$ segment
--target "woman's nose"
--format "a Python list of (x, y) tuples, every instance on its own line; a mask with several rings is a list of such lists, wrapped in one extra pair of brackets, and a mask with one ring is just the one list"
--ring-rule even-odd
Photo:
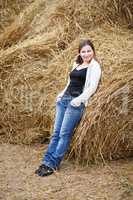
[(90, 53), (86, 52), (85, 55), (86, 56)]

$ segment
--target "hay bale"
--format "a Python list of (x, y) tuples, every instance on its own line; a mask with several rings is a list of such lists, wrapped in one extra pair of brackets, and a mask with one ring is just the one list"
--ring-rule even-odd
[[(45, 13), (41, 13), (38, 20), (38, 17), (36, 17), (32, 24), (31, 22), (32, 30), (32, 36), (36, 36), (34, 35), (38, 33), (38, 35), (40, 31), (41, 33), (46, 31), (49, 32), (54, 29), (58, 30), (60, 40), (65, 42), (66, 45), (70, 44), (79, 34), (84, 33), (91, 28), (95, 28), (94, 27), (103, 23), (104, 17), (103, 13), (99, 7), (99, 5), (96, 0), (91, 1), (83, 0), (85, 1), (79, 0), (80, 1), (73, 0), (75, 1), (66, 0), (60, 1), (56, 0), (54, 5), (50, 7), (44, 11), (48, 12), (47, 17)], [(44, 21), (45, 17), (47, 18), (47, 21), (44, 23), (41, 22)], [(30, 32), (27, 34), (29, 38), (31, 34)], [(36, 26), (37, 22), (38, 23), (40, 24)]]
[(4, 1), (6, 0), (1, 0), (0, 3), (0, 14), (1, 18), (0, 23), (0, 33), (4, 32), (6, 28), (7, 27), (12, 23), (17, 15), (19, 15), (20, 11), (21, 13), (23, 9), (28, 6), (32, 3), (33, 3), (34, 0), (8, 0)]
[(119, 24), (119, 23), (123, 24), (128, 24), (129, 27), (132, 27), (133, 11), (133, 3), (129, 0), (125, 2), (124, 0), (116, 0), (112, 2), (111, 0), (103, 1), (94, 0), (90, 1), (85, 0), (75, 1), (65, 0), (61, 2), (57, 0), (53, 2), (50, 2), (46, 0), (37, 0), (27, 7), (24, 11), (19, 14), (14, 21), (4, 32), (0, 37), (0, 46), (4, 48), (5, 47), (10, 46), (20, 40), (20, 38), (34, 37), (35, 35), (46, 32), (50, 32), (52, 30), (57, 28), (60, 33), (60, 37), (62, 41), (63, 39), (67, 45), (70, 42), (75, 38), (75, 34), (77, 35), (82, 32), (83, 33), (91, 28), (92, 28), (103, 23)]
[[(46, 137), (49, 135), (51, 127), (51, 118), (48, 112), (46, 112), (47, 108), (47, 95), (45, 91), (42, 86), (45, 84), (42, 81), (43, 77), (43, 73), (47, 70), (47, 63), (49, 59), (53, 56), (53, 50), (56, 46), (54, 37), (50, 35), (48, 37), (45, 33), (45, 38), (37, 38), (37, 40), (29, 40), (22, 44), (11, 47), (6, 50), (1, 51), (0, 55), (1, 59), (0, 66), (0, 70), (1, 88), (0, 86), (1, 100), (0, 98), (1, 105), (0, 107), (1, 111), (0, 118), (1, 122), (0, 126), (1, 138), (1, 142), (5, 142), (5, 141), (17, 143), (27, 143), (40, 141), (42, 137)], [(40, 82), (43, 83), (41, 87)]]
[(45, 7), (45, 0), (37, 0), (29, 6), (22, 12), (16, 18), (12, 24), (7, 27), (5, 31), (0, 35), (0, 47), (2, 48), (9, 47), (13, 44), (19, 41), (24, 34), (28, 31), (29, 27), (29, 26), (31, 22), (34, 18), (34, 17), (37, 13), (39, 11)]
[(15, 45), (5, 50), (1, 50), (0, 53), (0, 64), (1, 70), (4, 68), (8, 67), (12, 68), (13, 65), (18, 65), (18, 64), (22, 65), (25, 61), (27, 63), (30, 59), (30, 61), (34, 59), (42, 59), (46, 58), (45, 64), (48, 59), (49, 58), (53, 57), (53, 55), (57, 50), (58, 48), (56, 44), (56, 34), (58, 34), (54, 31), (50, 33), (49, 34), (47, 33), (41, 36), (41, 37), (39, 36), (33, 39), (28, 39), (21, 43)]
[[(68, 74), (68, 68), (70, 67), (68, 64), (72, 58), (72, 48), (65, 50), (61, 55), (57, 55), (57, 49), (56, 42), (54, 38), (55, 33), (46, 37), (46, 33), (44, 38), (38, 38), (35, 40), (31, 39), (19, 45), (14, 46), (2, 51), (0, 55), (1, 61), (0, 73), (1, 85), (1, 100), (0, 98), (1, 106), (0, 105), (1, 112), (0, 116), (1, 124), (1, 142), (9, 141), (7, 142), (27, 143), (31, 142), (38, 141), (43, 137), (47, 137), (51, 130), (53, 123), (55, 108), (55, 98), (64, 83), (64, 74)], [(39, 127), (37, 122), (39, 117), (40, 123)], [(60, 80), (58, 79), (60, 76)]]
[[(48, 65), (53, 57), (57, 58), (56, 57), (58, 53), (58, 48), (60, 48), (57, 43), (56, 37), (58, 33), (54, 31), (49, 34), (45, 34), (41, 37), (39, 36), (33, 39), (27, 39), (22, 43), (13, 46), (5, 50), (0, 50), (0, 72), (1, 86), (0, 90), (1, 96), (0, 102), (1, 100), (1, 112), (0, 116), (1, 122), (1, 142), (9, 141), (7, 142), (27, 143), (36, 141), (40, 141), (41, 137), (46, 137), (49, 135), (51, 128), (51, 118), (50, 113), (51, 109), (51, 105), (47, 105), (47, 102), (49, 102), (49, 85), (49, 78), (50, 74), (46, 71), (50, 71), (47, 65)], [(39, 128), (37, 122), (39, 117), (40, 120), (41, 118)]]
[(121, 158), (125, 158), (129, 156), (133, 156), (133, 146), (132, 119), (133, 111), (132, 113), (133, 98), (132, 93), (133, 95), (133, 81), (131, 75), (133, 72), (129, 70), (126, 75), (122, 74), (119, 80), (112, 84), (104, 90), (98, 93), (98, 94), (93, 100), (88, 107), (85, 114), (83, 119), (76, 131), (76, 133), (72, 145), (70, 156), (74, 156), (78, 162), (86, 163), (87, 164), (93, 162), (97, 163), (99, 161), (107, 159), (109, 160)]
[(112, 0), (105, 0), (107, 1), (103, 1), (99, 2), (101, 3), (101, 8), (103, 8), (105, 17), (105, 20), (111, 23), (112, 24), (118, 24), (125, 25), (129, 27), (133, 26), (133, 2), (132, 2), (129, 0), (123, 1), (125, 0), (116, 0), (110, 1)]
[(133, 17), (132, 10), (133, 6), (132, 2), (128, 1), (118, 0), (113, 1), (109, 0), (106, 1), (102, 0), (89, 0), (91, 1), (85, 0), (78, 0), (80, 1), (72, 0), (74, 1), (69, 0), (65, 0), (61, 1), (57, 0), (53, 2), (52, 1), (52, 6), (50, 3), (50, 5), (46, 7), (45, 12), (40, 12), (38, 16), (35, 16), (35, 17), (30, 26), (32, 30), (28, 31), (26, 34), (27, 37), (34, 37), (38, 34), (46, 32), (50, 32), (54, 29), (58, 30), (60, 40), (65, 42), (65, 44), (70, 44), (79, 34), (83, 34), (90, 30), (94, 29), (95, 27), (99, 26), (104, 23), (113, 25), (113, 24), (120, 25), (118, 24), (123, 25), (127, 27), (132, 25), (132, 15)]
[[(50, 133), (51, 125), (51, 117), (47, 111), (47, 107), (46, 100), (47, 95), (41, 86), (38, 87), (43, 77), (42, 73), (45, 69), (43, 68), (42, 63), (36, 62), (23, 65), (23, 67), (19, 69), (14, 67), (3, 77), (4, 74), (2, 74), (1, 97), (0, 101), (1, 103), (0, 107), (1, 111), (0, 116), (0, 122), (1, 142), (19, 143), (23, 143), (27, 144), (40, 141), (43, 137), (47, 137)], [(30, 67), (32, 63), (32, 68)]]

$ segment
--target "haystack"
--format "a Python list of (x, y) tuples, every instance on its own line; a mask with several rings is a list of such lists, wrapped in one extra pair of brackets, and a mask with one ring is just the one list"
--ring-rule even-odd
[(32, 30), (29, 30), (26, 34), (27, 37), (34, 37), (38, 34), (46, 32), (50, 32), (54, 29), (58, 29), (58, 33), (60, 33), (60, 40), (62, 40), (66, 43), (70, 43), (71, 42), (80, 34), (80, 35), (87, 32), (87, 30), (91, 30), (98, 26), (99, 26), (104, 23), (114, 25), (118, 25), (131, 28), (133, 24), (132, 25), (133, 8), (133, 4), (130, 0), (126, 1), (122, 0), (113, 0), (115, 1), (107, 0), (108, 1), (100, 0), (72, 0), (74, 1), (69, 0), (65, 0), (61, 1), (57, 0), (55, 0), (51, 2), (53, 3), (47, 6), (45, 10), (47, 12), (40, 12), (39, 16), (35, 16), (33, 21), (31, 22), (30, 26)]
[(24, 34), (28, 31), (30, 24), (34, 18), (35, 15), (42, 9), (44, 9), (45, 5), (45, 1), (43, 0), (37, 0), (25, 9), (23, 9), (25, 10), (18, 15), (20, 16), (16, 16), (15, 20), (12, 22), (0, 36), (0, 47), (2, 48), (9, 47), (13, 44), (19, 41)]
[(15, 19), (17, 15), (19, 15), (20, 12), (32, 3), (35, 1), (33, 0), (11, 0), (13, 1), (9, 0), (1, 0), (0, 3), (0, 17), (1, 15), (0, 24), (0, 33), (4, 32), (7, 27), (10, 26), (10, 25)]
[[(133, 78), (132, 80), (133, 75), (132, 62), (126, 61), (122, 63), (127, 69), (126, 73), (118, 71), (117, 69), (116, 74), (112, 73), (112, 77), (108, 76), (110, 80), (110, 85), (103, 89), (101, 86), (101, 91), (94, 97), (88, 106), (85, 114), (80, 124), (75, 133), (72, 145), (71, 146), (70, 156), (74, 157), (78, 162), (85, 163), (89, 163), (93, 162), (97, 163), (99, 161), (105, 161), (105, 159), (111, 159), (125, 158), (129, 156), (133, 156), (133, 122), (132, 118), (133, 116)], [(127, 68), (130, 67), (130, 69)]]
[(47, 95), (44, 88), (39, 86), (41, 81), (43, 85), (43, 75), (47, 69), (47, 64), (53, 55), (53, 49), (56, 48), (55, 38), (54, 40), (55, 31), (54, 34), (45, 35), (45, 37), (37, 38), (37, 40), (32, 39), (24, 42), (22, 44), (11, 47), (6, 50), (1, 51), (0, 58), (1, 56), (0, 66), (1, 74), (0, 72), (1, 86), (1, 116), (0, 114), (1, 122), (1, 132), (2, 140), (8, 139), (8, 141), (18, 143), (30, 143), (36, 141), (40, 141), (41, 138), (49, 135), (51, 124), (51, 118), (47, 110), (47, 103), (46, 99)]
[[(1, 84), (0, 91), (1, 95), (0, 134), (1, 142), (26, 143), (40, 142), (44, 138), (51, 134), (54, 122), (56, 96), (64, 87), (67, 81), (68, 73), (77, 54), (78, 43), (81, 38), (91, 38), (95, 45), (98, 59), (102, 67), (102, 78), (97, 92), (90, 100), (82, 121), (76, 129), (69, 154), (69, 157), (74, 157), (78, 161), (83, 163), (98, 162), (99, 160), (110, 159), (132, 155), (133, 150), (132, 135), (132, 103), (133, 99), (132, 92), (133, 87), (132, 78), (132, 60), (133, 62), (132, 54), (133, 36), (131, 31), (132, 5), (129, 1), (112, 1), (96, 1), (97, 0), (87, 1), (54, 0), (52, 1), (36, 1), (24, 10), (15, 21), (0, 37), (1, 50), (0, 53), (0, 74)], [(122, 12), (124, 8), (126, 12)]]

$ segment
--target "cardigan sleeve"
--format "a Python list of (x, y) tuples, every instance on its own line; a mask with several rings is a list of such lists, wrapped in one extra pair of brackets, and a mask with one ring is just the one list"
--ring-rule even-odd
[(101, 68), (99, 64), (95, 65), (94, 64), (92, 71), (91, 69), (90, 80), (86, 80), (89, 81), (89, 86), (86, 88), (84, 90), (78, 97), (74, 98), (71, 102), (71, 104), (75, 106), (79, 106), (82, 103), (84, 103), (89, 100), (90, 97), (95, 93), (98, 86), (99, 81), (101, 76)]

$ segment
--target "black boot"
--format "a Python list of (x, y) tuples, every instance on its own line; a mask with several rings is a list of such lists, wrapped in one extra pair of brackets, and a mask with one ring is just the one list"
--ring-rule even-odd
[(39, 175), (37, 176), (41, 176), (41, 177), (50, 175), (55, 172), (54, 171), (53, 169), (49, 167), (44, 164), (43, 164), (40, 166), (39, 167), (35, 172), (37, 174)]
[(35, 174), (38, 174), (41, 170), (44, 166), (45, 168), (45, 165), (43, 164), (41, 165), (40, 165), (38, 169), (35, 170)]

